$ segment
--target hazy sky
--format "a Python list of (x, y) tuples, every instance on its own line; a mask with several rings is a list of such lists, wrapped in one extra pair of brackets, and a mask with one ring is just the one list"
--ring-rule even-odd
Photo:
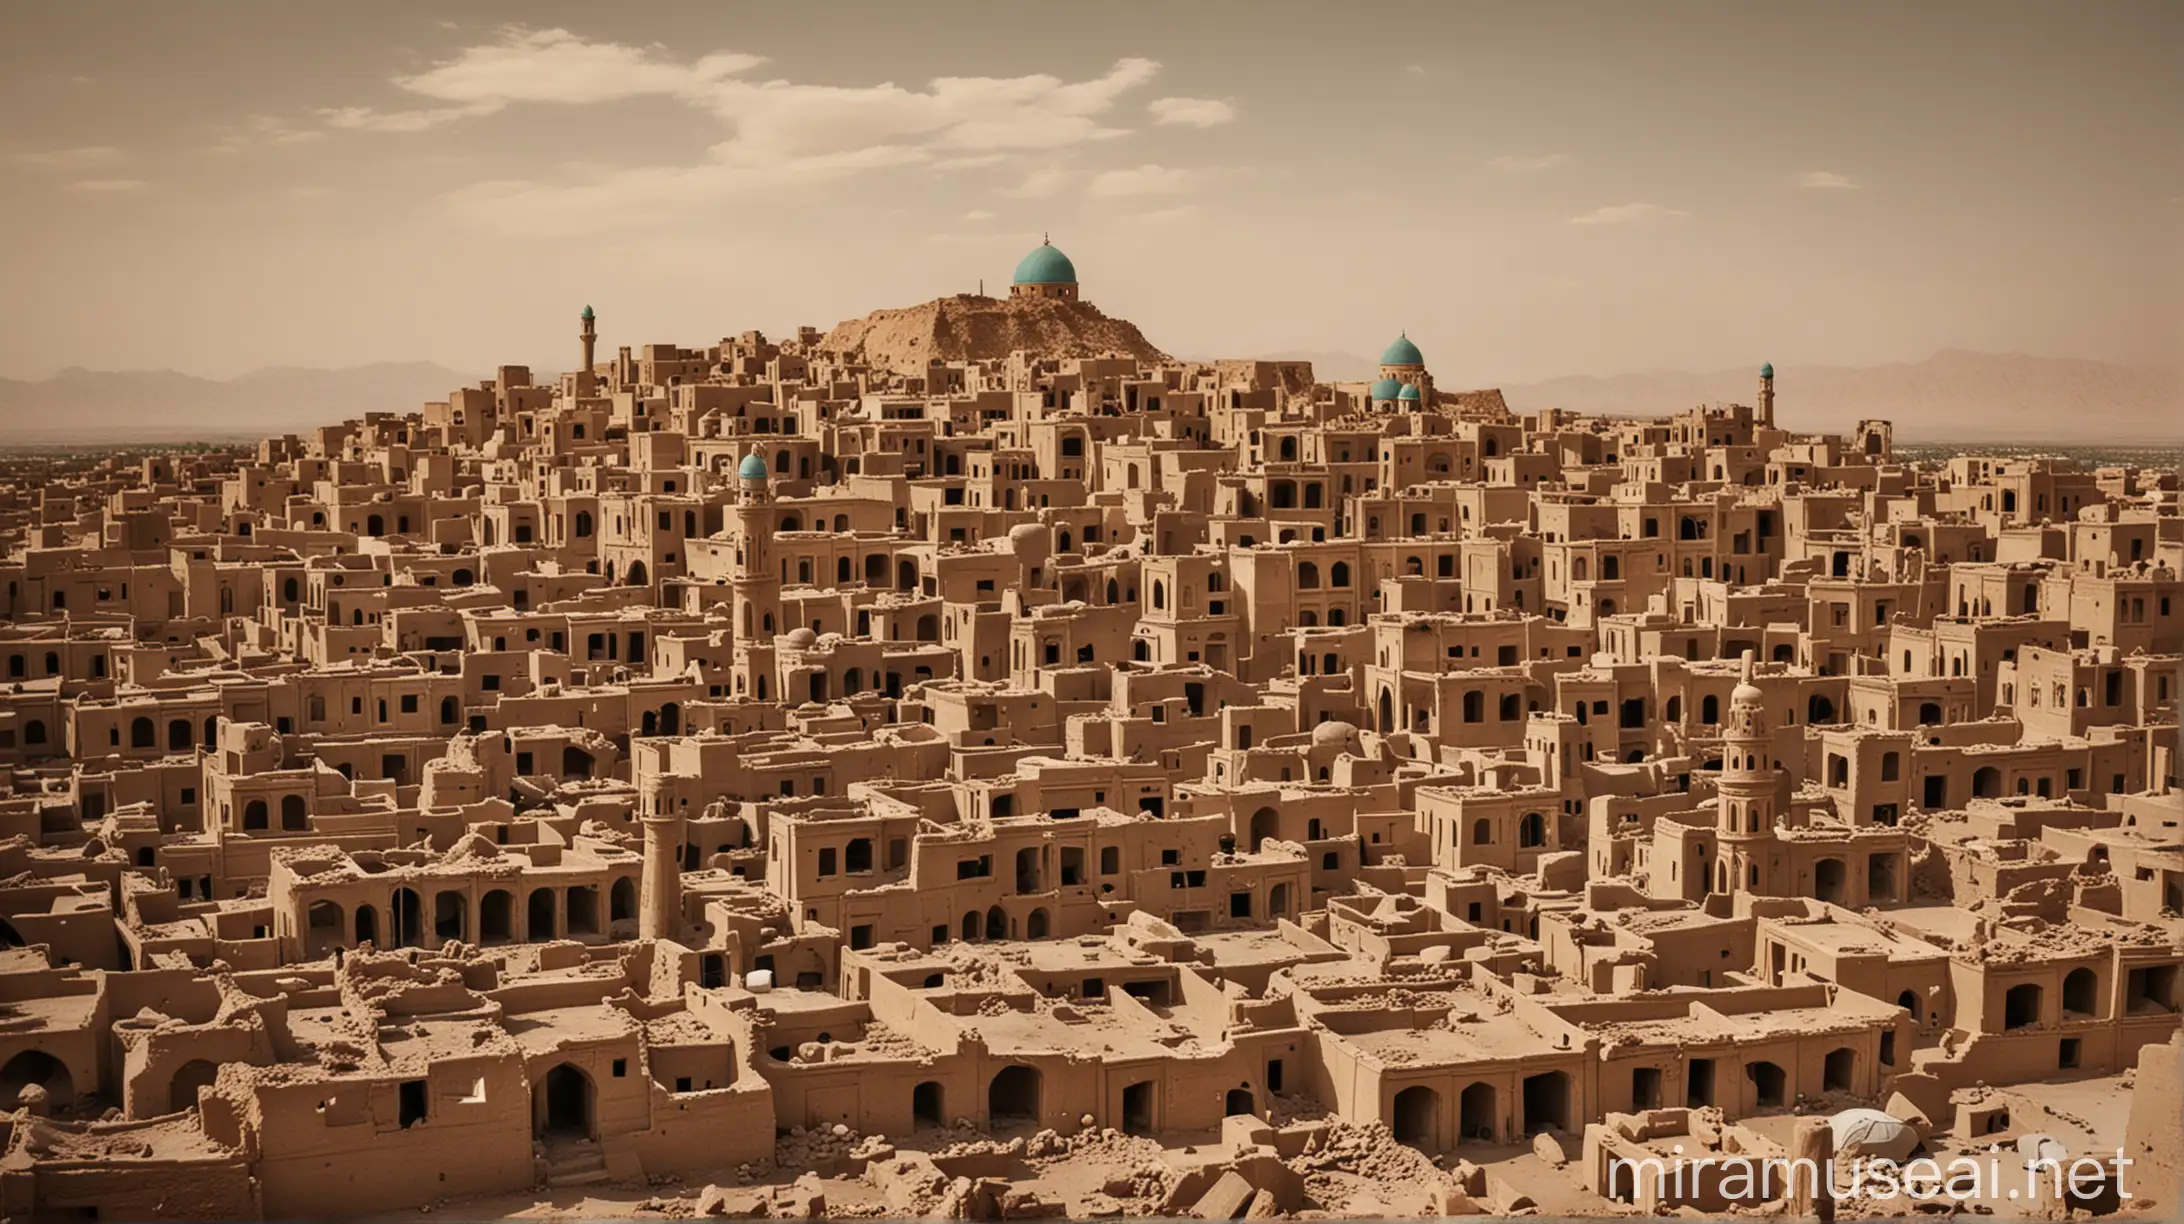
[(0, 268), (11, 309), (0, 333), (0, 376), (41, 377), (67, 365), (231, 375), (260, 366), (428, 359), (479, 372), (503, 361), (567, 368), (580, 307), (596, 306), (604, 344), (707, 343), (751, 326), (775, 332), (1005, 281), (1043, 230), (1077, 262), (1087, 298), (1190, 356), (1378, 349), (1401, 328), (1420, 343), (1443, 386), (1653, 369), (1916, 360), (1947, 346), (2148, 363), (2175, 359), (2184, 273), (2184, 4), (1913, 3), (921, 4), (88, 4), (15, 1), (0, 9), (0, 214), (10, 218)]

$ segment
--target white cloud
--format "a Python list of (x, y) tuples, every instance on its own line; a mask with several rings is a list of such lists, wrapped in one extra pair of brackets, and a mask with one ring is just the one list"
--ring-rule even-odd
[(1162, 209), (1158, 209), (1136, 214), (1125, 219), (1144, 225), (1157, 225), (1175, 223), (1193, 219), (1205, 213), (1205, 208), (1198, 204), (1185, 204)]
[(961, 220), (968, 223), (981, 223), (995, 219), (995, 214), (990, 211), (980, 209), (968, 211), (961, 215)]
[(1487, 163), (1490, 169), (1507, 173), (1533, 173), (1564, 165), (1569, 158), (1561, 152), (1541, 155), (1504, 155), (1493, 158)]
[(261, 144), (284, 145), (312, 142), (324, 139), (326, 134), (323, 130), (297, 127), (278, 117), (260, 114), (247, 117), (242, 123), (220, 127), (217, 141), (211, 148), (212, 153), (235, 154), (247, 147)]
[(662, 48), (592, 41), (565, 30), (512, 29), (421, 72), (393, 79), (401, 90), (442, 104), (409, 111), (357, 106), (322, 109), (317, 116), (326, 128), (387, 133), (422, 132), (525, 105), (589, 105), (649, 97), (675, 100), (716, 118), (725, 134), (696, 164), (593, 171), (579, 180), (567, 166), (556, 179), (471, 184), (450, 197), (459, 210), (492, 209), (495, 225), (509, 223), (509, 209), (534, 209), (540, 222), (560, 229), (590, 215), (593, 227), (619, 222), (615, 211), (627, 205), (649, 214), (743, 190), (812, 182), (913, 164), (952, 171), (1020, 165), (1026, 177), (1003, 193), (1026, 198), (1053, 195), (1068, 181), (1057, 153), (1128, 134), (1107, 119), (1124, 94), (1154, 79), (1160, 65), (1143, 57), (1118, 59), (1103, 75), (1074, 82), (1043, 74), (1006, 78), (943, 77), (909, 88), (889, 81), (867, 86), (810, 85), (780, 79), (757, 81), (743, 75), (766, 62), (762, 57), (724, 50), (685, 60)]
[(148, 184), (142, 180), (132, 179), (90, 179), (75, 181), (68, 185), (75, 191), (108, 194), (116, 194), (136, 192), (145, 189)]
[(1855, 190), (1859, 186), (1847, 177), (1837, 173), (1825, 171), (1806, 171), (1798, 177), (1801, 187), (1810, 189)]
[(1133, 168), (1106, 171), (1094, 176), (1088, 189), (1092, 197), (1105, 199), (1128, 198), (1177, 194), (1189, 190), (1193, 177), (1190, 171), (1147, 163)]
[(1418, 63), (1413, 63), (1406, 66), (1405, 71), (1412, 75), (1422, 77), (1429, 75), (1429, 71), (1425, 65)]
[(1620, 205), (1604, 206), (1587, 213), (1569, 218), (1568, 223), (1580, 225), (1628, 224), (1687, 217), (1686, 211), (1643, 202), (1635, 202)]
[(60, 149), (28, 151), (10, 155), (11, 162), (29, 169), (59, 173), (78, 173), (114, 165), (123, 160), (122, 151), (112, 146), (95, 145)]
[(1028, 199), (1044, 199), (1058, 194), (1067, 184), (1070, 177), (1066, 169), (1057, 163), (1033, 167), (1016, 186), (1004, 190), (1002, 194), (1013, 198)]
[(760, 56), (718, 51), (685, 65), (658, 55), (653, 50), (609, 42), (591, 42), (563, 29), (532, 31), (518, 27), (505, 30), (499, 42), (471, 47), (425, 72), (395, 79), (407, 92), (456, 103), (513, 102), (584, 104), (647, 96), (697, 97), (727, 78), (766, 62)]
[(473, 46), (425, 72), (399, 77), (393, 83), (408, 92), (456, 106), (404, 113), (349, 106), (322, 112), (333, 125), (381, 131), (422, 131), (471, 115), (487, 115), (517, 104), (587, 105), (647, 97), (671, 98), (710, 112), (734, 130), (731, 144), (751, 153), (795, 157), (839, 154), (888, 144), (977, 152), (1057, 147), (1121, 135), (1098, 120), (1123, 93), (1153, 79), (1159, 65), (1143, 58), (1120, 59), (1104, 76), (1072, 83), (1042, 74), (1011, 78), (943, 77), (911, 89), (889, 82), (868, 86), (809, 85), (783, 80), (751, 81), (741, 76), (766, 62), (762, 56), (719, 50), (684, 63), (656, 48), (587, 40), (568, 31), (511, 28), (495, 43)]
[(463, 106), (392, 112), (380, 112), (368, 107), (323, 108), (317, 112), (328, 128), (344, 130), (389, 133), (412, 133), (424, 131), (463, 119), (491, 114), (502, 108), (502, 103), (487, 101)]
[(1224, 100), (1183, 97), (1167, 97), (1153, 100), (1147, 108), (1159, 125), (1182, 125), (1200, 128), (1208, 128), (1235, 122), (1238, 113), (1232, 104)]

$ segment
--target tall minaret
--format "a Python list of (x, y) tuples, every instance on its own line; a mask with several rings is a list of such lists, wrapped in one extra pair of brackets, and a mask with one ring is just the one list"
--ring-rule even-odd
[(1753, 653), (1743, 653), (1741, 679), (1732, 692), (1722, 745), (1723, 755), (1717, 802), (1717, 834), (1719, 842), (1713, 891), (1727, 893), (1742, 890), (1772, 896), (1767, 850), (1774, 839), (1775, 772), (1771, 759), (1763, 692), (1752, 682)]
[(594, 369), (596, 334), (594, 309), (587, 303), (582, 312), (580, 318), (581, 322), (580, 339), (582, 351), (580, 372), (587, 375), (591, 374)]
[(672, 939), (678, 937), (681, 913), (680, 884), (680, 857), (684, 840), (684, 819), (679, 815), (643, 815), (643, 859), (640, 903), (639, 936), (648, 939)]
[(735, 632), (746, 642), (765, 642), (777, 631), (774, 620), (778, 610), (782, 574), (773, 560), (774, 510), (770, 503), (769, 470), (764, 457), (754, 452), (743, 457), (737, 468), (738, 499), (730, 509), (730, 529), (735, 548), (730, 577)]
[(1759, 409), (1760, 424), (1770, 428), (1775, 424), (1774, 405), (1774, 370), (1770, 362), (1762, 364), (1760, 372)]

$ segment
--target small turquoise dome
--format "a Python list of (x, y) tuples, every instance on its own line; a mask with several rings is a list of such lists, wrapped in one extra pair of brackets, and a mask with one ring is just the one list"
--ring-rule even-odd
[(1385, 349), (1380, 359), (1380, 364), (1384, 366), (1424, 366), (1423, 357), (1416, 345), (1408, 340), (1407, 335), (1402, 335)]
[(744, 457), (739, 465), (738, 474), (740, 479), (748, 481), (755, 480), (762, 481), (768, 478), (768, 471), (765, 459), (754, 453)]
[(1397, 396), (1399, 400), (1416, 402), (1421, 399), (1419, 388), (1413, 384), (1404, 384)]
[(1369, 398), (1374, 401), (1394, 400), (1405, 387), (1398, 380), (1391, 378), (1383, 378), (1372, 384), (1369, 393)]
[(1760, 373), (1762, 378), (1771, 380), (1774, 376), (1774, 368), (1770, 362), (1762, 365)]
[(1019, 263), (1014, 272), (1013, 283), (1021, 285), (1042, 284), (1075, 283), (1079, 280), (1072, 262), (1058, 249), (1047, 243), (1027, 254)]
[(596, 316), (592, 307), (587, 304), (584, 308), (580, 317), (584, 320), (594, 320)]

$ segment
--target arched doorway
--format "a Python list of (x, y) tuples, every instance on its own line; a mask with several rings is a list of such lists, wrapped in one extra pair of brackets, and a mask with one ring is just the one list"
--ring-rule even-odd
[(414, 890), (404, 887), (396, 890), (393, 897), (392, 930), (393, 939), (396, 946), (423, 946), (423, 923), (421, 898)]
[(1745, 1064), (1745, 1074), (1753, 1089), (1754, 1109), (1780, 1108), (1785, 1102), (1786, 1075), (1782, 1068), (1772, 1062), (1763, 1060)]
[(562, 1063), (549, 1070), (533, 1091), (534, 1136), (542, 1140), (592, 1139), (593, 1087), (590, 1077), (572, 1064)]
[(1255, 1097), (1247, 1085), (1226, 1091), (1224, 1103), (1224, 1116), (1255, 1115)]
[(1049, 933), (1049, 919), (1046, 911), (1041, 907), (1030, 912), (1026, 919), (1025, 928), (1025, 939), (1034, 940), (1047, 938)]
[(14, 1108), (23, 1088), (36, 1084), (46, 1091), (49, 1104), (57, 1107), (71, 1103), (74, 1099), (73, 1078), (67, 1067), (52, 1055), (40, 1050), (26, 1050), (17, 1054), (0, 1068), (0, 1108)]
[(1036, 1068), (1018, 1065), (1007, 1067), (996, 1074), (989, 1086), (989, 1125), (998, 1126), (1007, 1124), (1036, 1122), (1040, 1115), (1041, 1074)]
[(485, 943), (509, 942), (513, 937), (512, 919), (513, 901), (511, 893), (506, 890), (496, 889), (487, 893), (481, 901), (480, 916), (481, 940)]
[(1279, 836), (1279, 813), (1274, 807), (1263, 807), (1253, 814), (1250, 821), (1249, 832), (1249, 849), (1254, 852), (1259, 851), (1266, 840)]
[(1569, 1130), (1569, 1104), (1570, 1088), (1568, 1075), (1560, 1070), (1528, 1076), (1523, 1083), (1524, 1128), (1527, 1135), (1550, 1130), (1560, 1132)]
[(1498, 1137), (1498, 1114), (1495, 1087), (1483, 1082), (1476, 1082), (1466, 1087), (1460, 1095), (1459, 1142), (1471, 1141), (1493, 1143)]
[(196, 1108), (200, 1091), (212, 1085), (218, 1073), (218, 1064), (207, 1060), (197, 1059), (185, 1063), (175, 1074), (170, 1087), (170, 1112), (180, 1112)]
[(557, 913), (556, 891), (549, 887), (540, 887), (531, 892), (527, 905), (527, 938), (532, 941), (549, 940), (555, 938)]
[(913, 1118), (915, 1127), (943, 1127), (945, 1123), (943, 1086), (935, 1081), (926, 1081), (916, 1085), (913, 1090)]
[(1414, 1085), (1398, 1092), (1394, 1098), (1391, 1111), (1392, 1131), (1397, 1141), (1428, 1152), (1440, 1151), (1438, 1091), (1423, 1085)]
[(2005, 994), (2004, 1029), (2014, 1029), (2032, 1026), (2040, 1022), (2042, 1009), (2042, 988), (2036, 984), (2027, 983), (2012, 987)]
[(2081, 967), (2071, 971), (2064, 979), (2062, 990), (2062, 1008), (2065, 1013), (2073, 1013), (2081, 1017), (2092, 1017), (2097, 1012), (2097, 977), (2091, 968)]
[(1814, 897), (1824, 902), (1840, 905), (1844, 903), (1845, 865), (1841, 859), (1828, 858), (1819, 860), (1814, 864)]
[(995, 906), (988, 910), (985, 921), (985, 935), (988, 940), (1006, 939), (1009, 934), (1009, 920), (1005, 911), (1000, 906)]
[(626, 876), (615, 879), (610, 890), (610, 922), (637, 919), (637, 891), (632, 880)]
[(306, 955), (308, 959), (320, 959), (330, 954), (344, 943), (346, 916), (338, 903), (327, 900), (314, 902), (307, 908)]
[(1856, 1058), (1855, 1052), (1846, 1046), (1831, 1051), (1824, 1057), (1822, 1090), (1833, 1092), (1851, 1092), (1855, 1070)]
[(436, 894), (434, 905), (434, 936), (443, 942), (467, 939), (468, 913), (468, 899), (462, 892), (451, 890), (442, 890)]
[(355, 915), (355, 942), (360, 945), (369, 942), (376, 946), (378, 939), (376, 910), (372, 906), (365, 905), (358, 908)]

